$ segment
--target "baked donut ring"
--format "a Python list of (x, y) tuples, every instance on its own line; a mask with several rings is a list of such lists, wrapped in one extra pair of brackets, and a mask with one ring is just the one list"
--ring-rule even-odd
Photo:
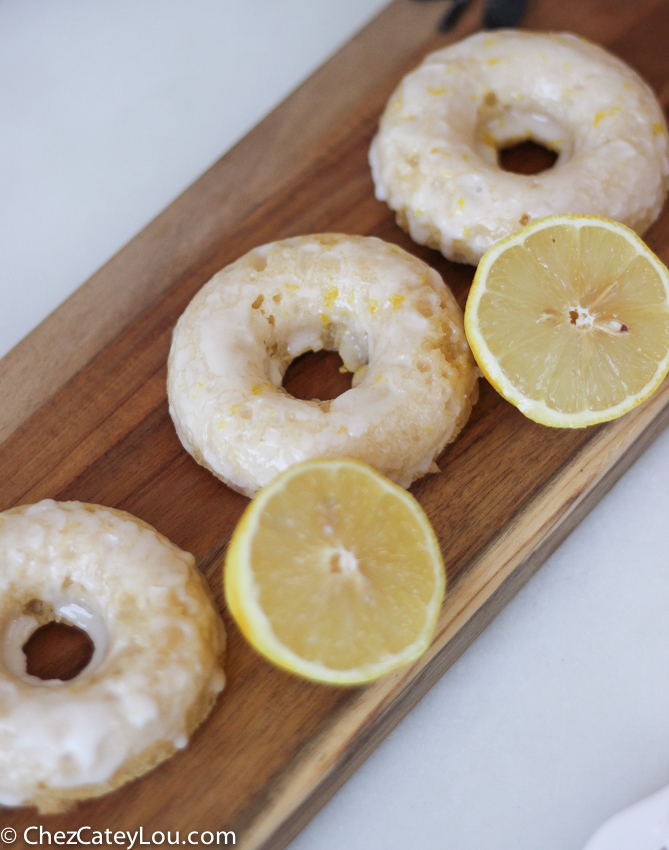
[[(438, 274), (418, 259), (399, 248), (372, 237), (325, 234), (292, 238), (257, 248), (218, 273), (193, 299), (175, 328), (168, 366), (168, 392), (171, 414), (182, 443), (195, 459), (234, 489), (250, 496), (290, 465), (312, 457), (350, 457), (365, 461), (404, 487), (435, 467), (434, 460), (447, 442), (454, 439), (466, 421), (476, 398), (477, 369), (466, 341), (461, 310)], [(299, 354), (324, 348), (338, 351), (347, 370), (354, 372), (353, 387), (332, 401), (301, 401), (287, 394), (281, 385), (287, 365)]]
[[(75, 502), (59, 503), (49, 500), (0, 513), (0, 804), (8, 806), (35, 805), (42, 811), (56, 811), (77, 800), (101, 795), (146, 772), (187, 744), (188, 737), (209, 713), (226, 680), (220, 663), (225, 645), (224, 627), (194, 566), (194, 560), (145, 523), (121, 511)], [(44, 680), (28, 674), (23, 646), (37, 627), (57, 619), (85, 629), (96, 646), (87, 668), (70, 681)]]
[[(508, 30), (492, 34), (478, 33), (427, 56), (419, 67), (404, 78), (388, 102), (369, 155), (377, 197), (396, 211), (398, 222), (416, 242), (438, 249), (449, 259), (476, 264), (488, 247), (535, 219), (567, 212), (599, 215), (621, 221), (641, 235), (658, 216), (666, 196), (669, 177), (667, 128), (662, 110), (650, 88), (630, 67), (598, 46), (571, 34), (547, 34)], [(504, 172), (497, 163), (498, 149), (531, 139), (559, 154), (553, 168), (533, 176)]]

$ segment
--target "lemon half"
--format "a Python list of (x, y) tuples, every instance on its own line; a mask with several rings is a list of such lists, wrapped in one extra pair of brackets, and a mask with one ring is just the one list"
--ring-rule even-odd
[(345, 459), (315, 459), (291, 467), (259, 492), (247, 508), (234, 533), (225, 560), (224, 585), (227, 604), (240, 629), (252, 645), (269, 660), (294, 673), (323, 682), (352, 685), (367, 682), (417, 658), (426, 650), (433, 634), (445, 590), (445, 572), (437, 538), (421, 507), (411, 495), (362, 462)]
[(632, 409), (657, 389), (669, 370), (669, 272), (634, 232), (620, 223), (593, 216), (567, 214), (540, 219), (489, 248), (479, 264), (466, 305), (465, 326), (468, 341), (484, 375), (497, 390), (528, 417), (543, 424), (558, 427), (582, 427), (613, 419)]

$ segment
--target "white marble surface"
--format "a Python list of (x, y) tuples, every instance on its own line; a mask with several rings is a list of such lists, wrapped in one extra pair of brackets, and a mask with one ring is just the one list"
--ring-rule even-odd
[[(617, 810), (669, 782), (669, 433), (665, 433), (593, 512), (528, 585), (292, 844), (292, 850), (418, 847), (424, 850), (580, 850), (598, 825)], [(7, 351), (384, 4), (381, 0), (0, 0), (0, 355)]]

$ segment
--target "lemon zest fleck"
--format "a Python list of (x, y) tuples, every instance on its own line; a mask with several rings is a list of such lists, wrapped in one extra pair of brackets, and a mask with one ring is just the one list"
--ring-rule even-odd
[(616, 106), (606, 111), (602, 110), (598, 111), (595, 116), (594, 121), (594, 125), (596, 128), (601, 121), (602, 120), (607, 117), (611, 117), (620, 111), (620, 107)]
[(337, 287), (331, 286), (327, 291), (324, 296), (325, 303), (328, 310), (331, 310), (335, 301), (339, 294)]
[(389, 299), (395, 311), (398, 309), (405, 299), (406, 298), (402, 295), (396, 293), (391, 295)]

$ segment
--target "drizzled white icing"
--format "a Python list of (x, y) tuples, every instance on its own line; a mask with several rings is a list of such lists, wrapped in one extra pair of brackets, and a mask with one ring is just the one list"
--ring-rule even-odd
[[(189, 713), (197, 704), (207, 704), (223, 688), (225, 679), (220, 663), (225, 640), (223, 627), (194, 568), (194, 560), (148, 526), (128, 514), (75, 502), (57, 503), (49, 500), (0, 514), (0, 804), (12, 806), (33, 802), (48, 793), (56, 800), (60, 791), (107, 783), (125, 763), (162, 742), (177, 748), (187, 744)], [(84, 671), (70, 681), (44, 681), (27, 673), (23, 644), (44, 619), (33, 614), (36, 600), (52, 613), (51, 617), (83, 628), (95, 644), (94, 656)]]
[[(364, 460), (405, 487), (432, 468), (434, 459), (465, 423), (475, 399), (477, 372), (464, 335), (461, 311), (439, 275), (415, 257), (376, 238), (323, 234), (277, 242), (258, 248), (218, 273), (195, 297), (176, 326), (167, 370), (170, 411), (183, 446), (201, 463), (234, 488), (249, 496), (294, 462), (313, 457), (346, 456)], [(354, 373), (353, 388), (332, 401), (321, 403), (296, 400), (280, 387), (288, 363), (306, 350), (337, 349), (347, 369)]]
[[(449, 258), (476, 264), (490, 245), (537, 218), (567, 212), (600, 215), (622, 221), (640, 234), (658, 217), (667, 192), (669, 169), (667, 129), (662, 110), (649, 87), (631, 68), (599, 47), (573, 35), (508, 30), (476, 34), (427, 56), (420, 66), (405, 77), (388, 102), (369, 154), (377, 196), (398, 213), (398, 221), (416, 241), (438, 249)], [(497, 164), (497, 150), (530, 138), (560, 154), (554, 168), (536, 175), (505, 173)]]

